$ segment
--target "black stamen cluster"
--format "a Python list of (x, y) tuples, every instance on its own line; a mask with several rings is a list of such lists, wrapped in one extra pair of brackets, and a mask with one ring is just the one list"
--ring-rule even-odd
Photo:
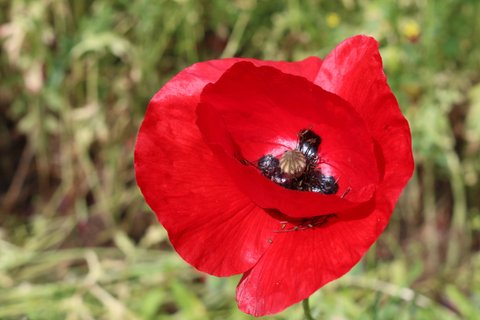
[(258, 167), (264, 176), (265, 176), (273, 181), (278, 184), (283, 185), (288, 181), (284, 176), (279, 165), (279, 159), (270, 154), (267, 154), (259, 159), (257, 162)]
[(304, 155), (306, 160), (306, 164), (304, 172), (297, 177), (289, 178), (281, 169), (279, 163), (279, 159), (270, 154), (265, 155), (257, 161), (257, 166), (264, 176), (270, 179), (276, 183), (286, 188), (295, 190), (317, 192), (324, 194), (335, 194), (338, 190), (338, 186), (337, 182), (333, 176), (324, 175), (316, 168), (318, 163), (318, 149), (321, 142), (321, 138), (311, 130), (307, 129), (303, 129), (298, 134), (298, 143), (296, 149)]

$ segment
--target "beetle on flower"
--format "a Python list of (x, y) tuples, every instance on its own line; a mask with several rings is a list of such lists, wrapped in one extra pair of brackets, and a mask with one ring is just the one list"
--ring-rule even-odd
[(237, 301), (240, 309), (255, 316), (275, 313), (308, 297), (323, 285), (345, 274), (357, 263), (386, 227), (397, 200), (413, 172), (410, 129), (386, 81), (376, 40), (366, 36), (355, 36), (344, 41), (323, 60), (313, 57), (297, 62), (278, 62), (239, 58), (200, 62), (182, 71), (166, 84), (151, 100), (138, 135), (135, 151), (135, 166), (137, 182), (146, 200), (168, 233), (175, 250), (189, 263), (199, 270), (218, 276), (244, 274), (237, 288)]

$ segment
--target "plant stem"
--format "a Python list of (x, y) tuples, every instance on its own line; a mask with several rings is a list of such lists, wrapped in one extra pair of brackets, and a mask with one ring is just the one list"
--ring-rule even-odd
[(305, 298), (302, 303), (305, 316), (305, 319), (308, 320), (314, 320), (314, 319), (311, 313), (309, 302), (309, 298)]

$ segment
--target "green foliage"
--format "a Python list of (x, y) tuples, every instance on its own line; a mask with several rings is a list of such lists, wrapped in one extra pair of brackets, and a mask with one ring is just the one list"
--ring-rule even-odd
[[(386, 75), (411, 125), (417, 171), (400, 201), (388, 229), (353, 272), (313, 294), (310, 303), (316, 319), (474, 319), (480, 312), (480, 277), (474, 272), (480, 268), (480, 182), (480, 22), (480, 2), (473, 0), (424, 1), (366, 1), (346, 0), (335, 2), (315, 0), (261, 1), (249, 0), (221, 1), (166, 0), (150, 1), (100, 0), (94, 1), (0, 0), (0, 206), (0, 319), (251, 319), (235, 307), (235, 286), (239, 278), (220, 279), (200, 274), (183, 262), (169, 246), (166, 232), (155, 220), (136, 187), (132, 162), (135, 136), (150, 97), (175, 73), (196, 61), (234, 56), (279, 60), (298, 60), (310, 55), (324, 56), (339, 42), (352, 34), (367, 33), (380, 40)], [(268, 319), (303, 319), (300, 304)]]

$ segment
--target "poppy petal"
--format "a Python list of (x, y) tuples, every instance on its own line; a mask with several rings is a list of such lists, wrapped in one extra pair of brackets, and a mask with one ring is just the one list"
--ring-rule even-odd
[[(183, 97), (180, 99), (170, 98), (168, 102), (164, 102), (157, 112), (158, 118), (146, 117), (138, 137), (135, 156), (137, 181), (148, 203), (156, 213), (159, 220), (167, 230), (171, 241), (177, 252), (188, 262), (200, 270), (211, 274), (224, 276), (241, 273), (253, 266), (269, 245), (268, 240), (275, 222), (270, 216), (257, 207), (244, 195), (238, 190), (211, 151), (203, 143), (195, 127), (189, 127), (191, 121), (182, 121), (183, 116), (175, 113), (175, 108), (187, 108), (190, 100)], [(193, 163), (192, 154), (196, 157)], [(239, 254), (232, 255), (231, 251)]]
[[(307, 217), (341, 211), (369, 200), (372, 196), (378, 181), (378, 175), (374, 151), (374, 144), (363, 121), (344, 100), (323, 90), (304, 78), (286, 74), (274, 68), (268, 67), (257, 67), (247, 62), (239, 62), (226, 71), (216, 83), (208, 85), (202, 93), (200, 104), (197, 109), (198, 125), (206, 141), (217, 153), (242, 190), (256, 203), (264, 208), (275, 209), (292, 217)], [(282, 188), (263, 176), (252, 166), (240, 165), (239, 157), (252, 163), (266, 154), (280, 155), (287, 150), (295, 149), (297, 142), (297, 133), (304, 128), (310, 128), (321, 136), (322, 142), (319, 152), (322, 172), (329, 173), (339, 179), (340, 191), (335, 195), (326, 195), (310, 192), (302, 192)], [(351, 190), (347, 199), (340, 197), (347, 188)]]
[(316, 78), (315, 83), (328, 91), (338, 95), (350, 103), (364, 120), (376, 142), (380, 147), (378, 153), (380, 157), (378, 164), (384, 163), (387, 167), (381, 168), (382, 180), (389, 184), (389, 189), (381, 192), (391, 194), (390, 198), (394, 204), (413, 172), (414, 164), (411, 148), (411, 136), (408, 123), (402, 114), (397, 102), (388, 85), (382, 66), (382, 62), (378, 47), (378, 42), (370, 37), (361, 35), (347, 39), (339, 45), (326, 57)]
[(291, 305), (305, 299), (325, 284), (340, 277), (350, 270), (361, 258), (385, 227), (388, 222), (390, 207), (387, 203), (380, 207), (376, 203), (377, 208), (371, 213), (371, 205), (364, 208), (367, 214), (359, 219), (350, 220), (344, 219), (328, 223), (322, 227), (292, 232), (279, 233), (271, 246), (254, 267), (243, 276), (237, 288), (237, 301), (240, 309), (255, 316), (262, 316), (279, 312)]
[[(233, 183), (217, 158), (205, 144), (195, 122), (195, 109), (198, 103), (200, 94), (207, 83), (215, 82), (232, 64), (245, 59), (228, 59), (198, 63), (184, 70), (165, 85), (151, 100), (139, 133), (135, 149), (135, 167), (137, 182), (147, 202), (168, 231), (171, 242), (179, 254), (188, 262), (200, 270), (214, 275), (225, 276), (244, 272), (253, 266), (269, 245), (272, 228), (277, 228), (278, 222), (252, 203)], [(286, 71), (314, 79), (322, 60), (315, 58), (310, 58), (298, 63), (274, 62), (266, 62), (249, 59), (252, 63), (274, 65)]]
[(385, 228), (401, 191), (412, 174), (414, 166), (411, 145), (411, 138), (408, 123), (401, 113), (395, 98), (389, 88), (383, 71), (376, 41), (364, 36), (359, 36), (347, 40), (336, 48), (325, 60), (315, 82), (327, 90), (339, 95), (352, 105), (366, 122), (374, 140), (376, 157), (381, 181), (377, 188), (374, 200), (367, 205), (353, 209), (358, 215), (347, 214), (339, 216), (337, 220), (317, 228), (281, 234), (276, 238), (271, 247), (262, 257), (255, 267), (244, 275), (237, 289), (237, 298), (240, 308), (249, 314), (262, 315), (278, 312), (289, 306), (306, 298), (319, 288), (349, 271), (361, 258)]

